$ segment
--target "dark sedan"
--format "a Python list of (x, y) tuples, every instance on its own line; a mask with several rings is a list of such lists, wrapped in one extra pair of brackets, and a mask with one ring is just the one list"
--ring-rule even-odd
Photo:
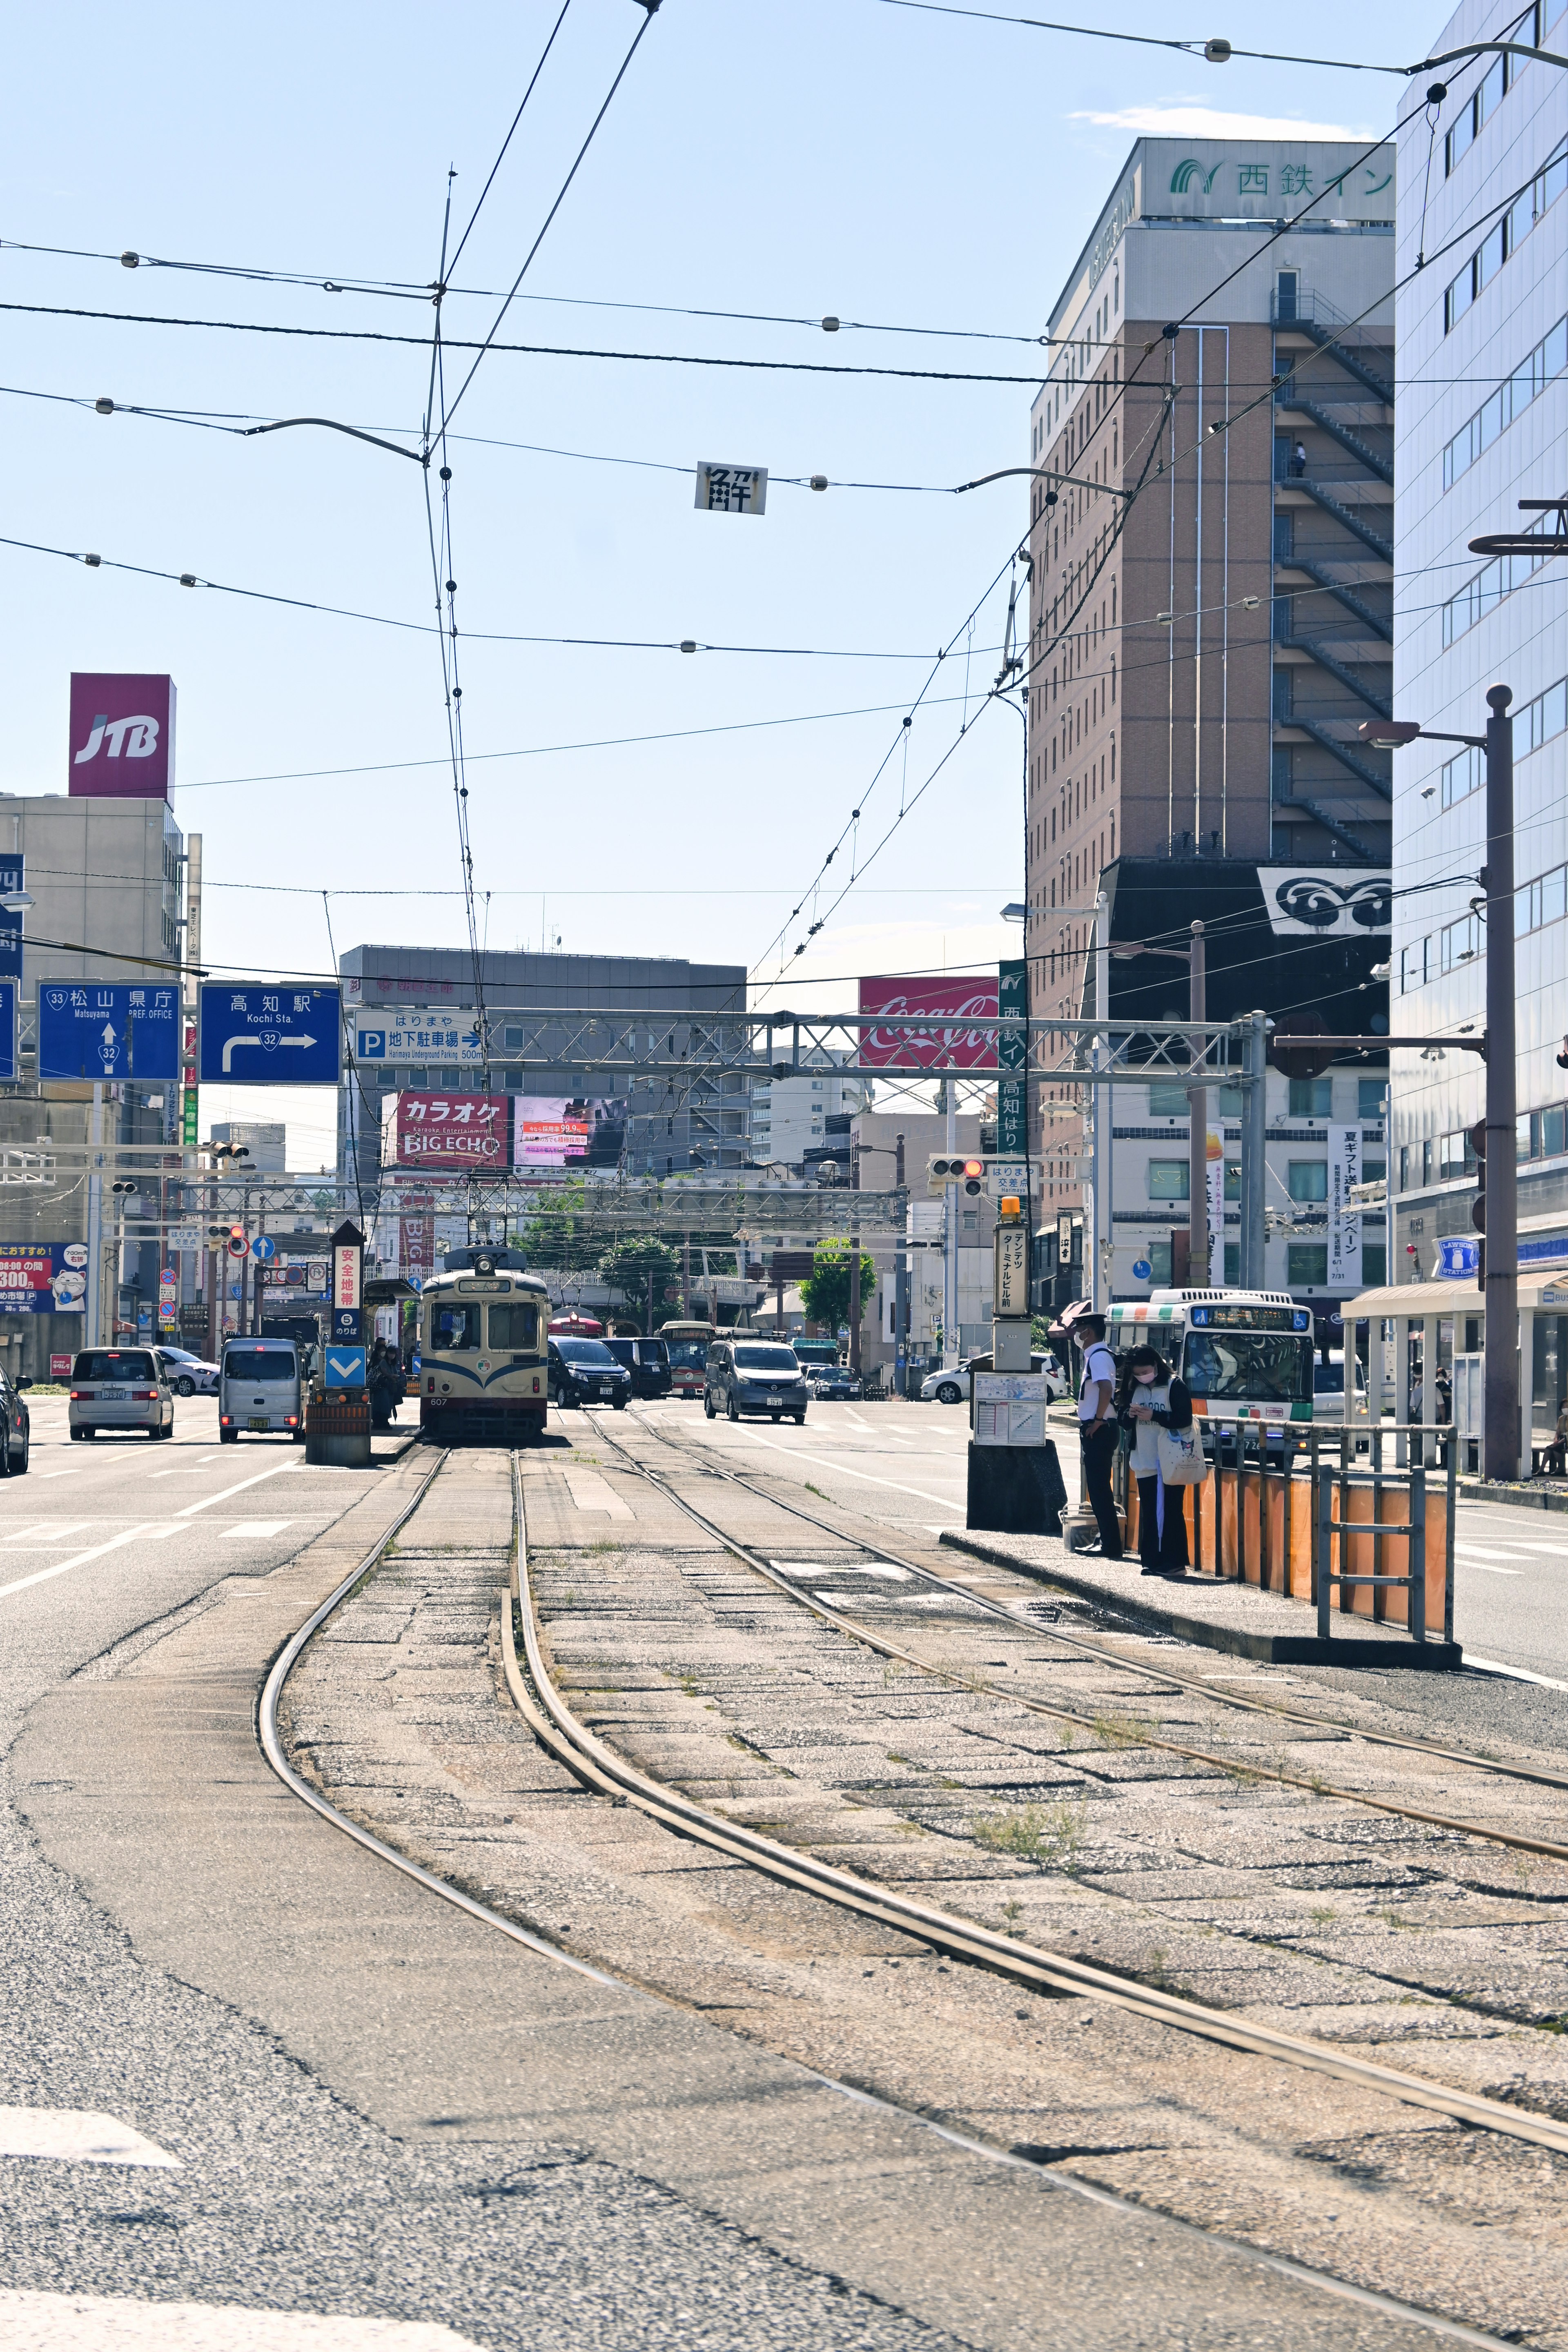
[(863, 1395), (863, 1382), (860, 1375), (846, 1365), (816, 1367), (812, 1375), (814, 1394), (819, 1400), (859, 1400)]
[(564, 1337), (549, 1340), (547, 1386), (550, 1400), (562, 1407), (609, 1402), (616, 1410), (625, 1408), (631, 1395), (631, 1376), (600, 1339)]

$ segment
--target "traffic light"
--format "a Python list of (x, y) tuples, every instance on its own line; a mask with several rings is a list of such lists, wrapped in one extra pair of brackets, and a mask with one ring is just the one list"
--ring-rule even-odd
[(245, 1227), (239, 1223), (229, 1227), (226, 1245), (228, 1255), (235, 1258), (243, 1258), (247, 1254), (248, 1245)]
[(993, 1157), (973, 1154), (961, 1157), (936, 1156), (928, 1159), (928, 1190), (942, 1193), (949, 1183), (959, 1183), (967, 1196), (976, 1196), (987, 1191), (996, 1161)]
[(1564, 1035), (1563, 1042), (1563, 1049), (1555, 1057), (1556, 1066), (1568, 1071), (1568, 1035)]
[(1476, 1158), (1478, 1190), (1471, 1212), (1472, 1223), (1481, 1237), (1478, 1254), (1478, 1287), (1484, 1291), (1486, 1279), (1486, 1161), (1487, 1136), (1486, 1122), (1483, 1117), (1468, 1131), (1468, 1139)]

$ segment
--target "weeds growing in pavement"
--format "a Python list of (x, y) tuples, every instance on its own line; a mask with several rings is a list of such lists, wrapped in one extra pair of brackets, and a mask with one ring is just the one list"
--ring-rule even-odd
[(597, 1538), (584, 1548), (588, 1553), (595, 1555), (616, 1553), (621, 1549), (621, 1546), (615, 1540), (606, 1538)]
[(1100, 1711), (1095, 1716), (1093, 1725), (1094, 1736), (1107, 1748), (1121, 1749), (1145, 1744), (1152, 1733), (1152, 1726), (1136, 1717), (1110, 1711)]
[(1031, 1803), (1016, 1811), (982, 1815), (973, 1822), (973, 1834), (979, 1842), (995, 1853), (1012, 1854), (1045, 1866), (1074, 1873), (1088, 1828), (1088, 1805), (1063, 1801), (1048, 1806)]
[(1333, 1906), (1321, 1906), (1312, 1908), (1309, 1916), (1312, 1924), (1319, 1928), (1325, 1927), (1336, 1919), (1337, 1912)]
[(819, 1499), (827, 1500), (831, 1499), (819, 1488), (810, 1482), (805, 1482), (805, 1491), (815, 1496)]

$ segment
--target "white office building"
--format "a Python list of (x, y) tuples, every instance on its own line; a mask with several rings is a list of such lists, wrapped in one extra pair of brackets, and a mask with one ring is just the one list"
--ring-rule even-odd
[(800, 1076), (753, 1081), (751, 1093), (750, 1135), (752, 1158), (758, 1165), (783, 1164), (800, 1173), (830, 1157), (841, 1160), (843, 1175), (847, 1176), (850, 1120), (873, 1100), (874, 1081), (842, 1066), (850, 1055), (818, 1047), (802, 1057), (805, 1065)]
[[(1428, 169), (1429, 122), (1416, 103), (1399, 139), (1396, 328), (1402, 391), (1396, 425), (1394, 713), (1431, 730), (1475, 735), (1485, 731), (1488, 687), (1506, 682), (1514, 696), (1519, 1207), (1523, 1260), (1532, 1264), (1559, 1220), (1568, 1252), (1568, 1077), (1555, 1061), (1568, 1021), (1568, 563), (1470, 553), (1472, 538), (1555, 521), (1520, 511), (1520, 501), (1563, 495), (1562, 453), (1568, 407), (1568, 74), (1549, 63), (1486, 55), (1447, 73)], [(1394, 757), (1393, 1034), (1423, 1035), (1485, 1025), (1486, 926), (1475, 908), (1486, 831), (1481, 755), (1453, 745), (1419, 741)], [(1475, 1164), (1465, 1133), (1483, 1115), (1485, 1074), (1478, 1056), (1412, 1049), (1393, 1055), (1390, 1173), (1394, 1283), (1430, 1283), (1445, 1273), (1464, 1282), (1473, 1264)], [(1548, 0), (1521, 16), (1515, 0), (1467, 0), (1433, 40), (1434, 53), (1489, 37), (1564, 47), (1568, 6)], [(1536, 1317), (1531, 1348), (1538, 1422), (1568, 1383), (1568, 1318)], [(1452, 1308), (1437, 1337), (1445, 1360), (1453, 1347)]]

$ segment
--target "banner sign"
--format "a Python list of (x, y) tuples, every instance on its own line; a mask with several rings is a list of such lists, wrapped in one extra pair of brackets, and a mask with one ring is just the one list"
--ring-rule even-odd
[(998, 1015), (1004, 1025), (997, 1038), (997, 1065), (1000, 1072), (1019, 1074), (999, 1076), (997, 1091), (998, 1124), (997, 1148), (999, 1154), (1026, 1157), (1027, 1042), (1027, 963), (1023, 960), (1008, 960), (998, 964)]
[(1224, 1280), (1225, 1212), (1224, 1207), (1224, 1137), (1211, 1129), (1207, 1133), (1205, 1150), (1205, 1185), (1209, 1242), (1209, 1280), (1212, 1286), (1220, 1287)]
[(384, 1098), (383, 1108), (382, 1167), (442, 1168), (459, 1171), (504, 1170), (508, 1163), (508, 1097), (483, 1095), (404, 1091)]
[(1362, 1289), (1362, 1212), (1351, 1203), (1351, 1188), (1362, 1182), (1362, 1131), (1359, 1125), (1329, 1127), (1329, 1218), (1328, 1286), (1354, 1294)]
[(41, 1080), (152, 1080), (174, 1084), (179, 1067), (179, 993), (176, 988), (76, 981), (44, 981), (38, 989), (38, 1076)]
[(416, 1008), (378, 1008), (375, 1014), (359, 1014), (355, 1026), (355, 1053), (362, 1061), (423, 1065), (434, 1061), (479, 1069), (485, 1059), (483, 1036), (469, 1013)]
[(513, 1118), (512, 1164), (517, 1168), (563, 1167), (571, 1160), (585, 1159), (593, 1130), (592, 1117), (585, 1101), (521, 1096), (511, 1097)]
[(167, 675), (72, 673), (70, 680), (68, 787), (69, 796), (167, 798), (173, 783), (176, 688)]
[(80, 1314), (84, 1312), (88, 1253), (85, 1244), (0, 1244), (0, 1314)]
[[(876, 1019), (877, 1026), (861, 1032), (859, 1066), (872, 1068), (910, 1060), (930, 1067), (991, 1070), (997, 1066), (994, 1035), (966, 1026), (967, 1022), (998, 1019), (999, 983), (985, 977), (935, 975), (910, 980), (863, 978), (860, 982), (858, 1009), (862, 1016)], [(921, 1034), (900, 1025), (900, 1017), (930, 1020), (941, 1025)]]
[(1340, 868), (1327, 873), (1319, 868), (1258, 866), (1258, 877), (1271, 928), (1277, 936), (1365, 937), (1392, 932), (1392, 875)]
[(332, 1280), (331, 1303), (334, 1309), (358, 1309), (361, 1305), (361, 1249), (356, 1244), (334, 1246), (332, 1254)]

